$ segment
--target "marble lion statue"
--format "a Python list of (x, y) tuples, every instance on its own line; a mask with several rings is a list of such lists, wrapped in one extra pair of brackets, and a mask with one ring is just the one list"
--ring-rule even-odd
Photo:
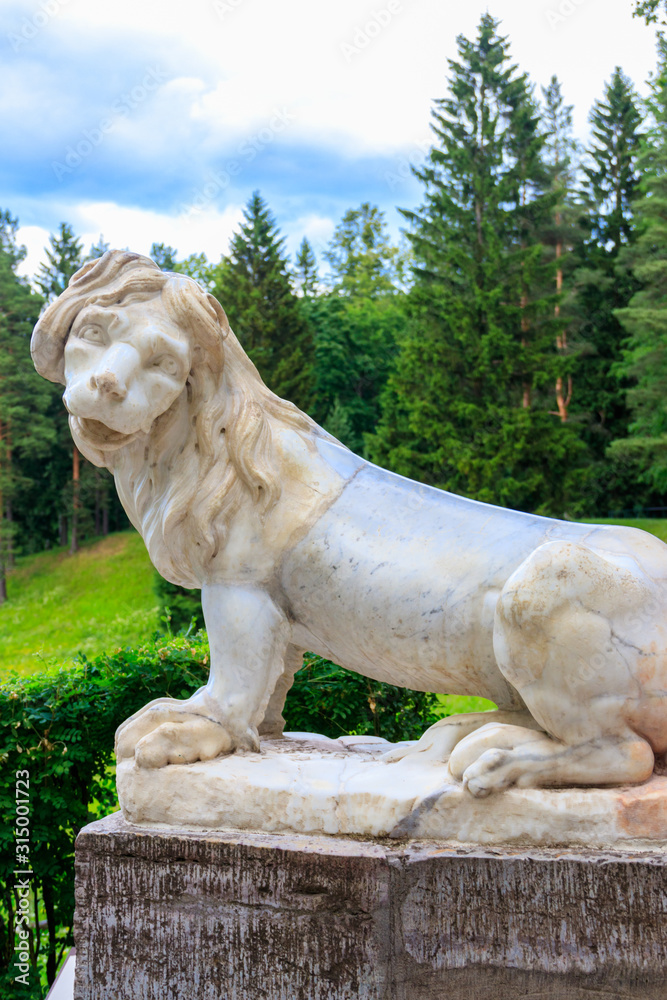
[(189, 277), (161, 272), (152, 261), (135, 253), (111, 250), (78, 271), (63, 294), (45, 311), (32, 334), (35, 367), (46, 378), (63, 384), (74, 443), (90, 461), (113, 472), (121, 501), (162, 576), (179, 585), (200, 589), (212, 655), (209, 682), (186, 701), (158, 698), (129, 719), (117, 730), (117, 756), (149, 768), (215, 758), (239, 748), (259, 749), (259, 736), (282, 734), (284, 700), (307, 649), (373, 679), (424, 691), (484, 696), (497, 704), (498, 710), (445, 718), (429, 728), (417, 743), (398, 745), (385, 756), (393, 767), (410, 754), (443, 761), (475, 797), (511, 786), (617, 785), (647, 781), (667, 745), (667, 545), (638, 529), (570, 523), (489, 506), (410, 481), (358, 458), (293, 405), (270, 392), (230, 329), (222, 306)]

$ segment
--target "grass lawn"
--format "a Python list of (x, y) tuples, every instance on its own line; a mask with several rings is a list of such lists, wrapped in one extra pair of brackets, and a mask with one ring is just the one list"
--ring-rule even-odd
[(43, 669), (53, 660), (63, 661), (81, 652), (92, 655), (114, 648), (135, 643), (148, 637), (157, 625), (157, 600), (152, 590), (154, 572), (141, 538), (135, 531), (115, 533), (104, 539), (84, 544), (78, 554), (72, 556), (63, 548), (19, 559), (8, 577), (8, 602), (0, 607), (0, 681), (14, 668), (21, 674)]
[(667, 519), (648, 518), (640, 519), (586, 519), (584, 523), (591, 523), (609, 525), (621, 525), (638, 528), (654, 535), (664, 542), (667, 542)]

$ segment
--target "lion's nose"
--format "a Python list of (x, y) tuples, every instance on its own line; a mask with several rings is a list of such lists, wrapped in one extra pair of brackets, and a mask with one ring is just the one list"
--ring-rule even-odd
[(100, 374), (90, 376), (88, 384), (90, 389), (97, 390), (100, 394), (117, 401), (121, 401), (125, 399), (127, 395), (127, 387), (118, 378), (114, 372), (107, 371)]

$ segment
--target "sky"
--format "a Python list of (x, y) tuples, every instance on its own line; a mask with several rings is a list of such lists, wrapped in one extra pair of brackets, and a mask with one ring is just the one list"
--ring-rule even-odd
[(66, 220), (88, 248), (102, 236), (113, 246), (148, 253), (154, 241), (175, 246), (180, 257), (204, 251), (212, 262), (224, 254), (252, 191), (261, 191), (292, 254), (306, 235), (319, 257), (345, 211), (367, 201), (381, 208), (395, 240), (403, 222), (397, 208), (415, 208), (421, 201), (421, 185), (409, 172), (429, 148), (431, 101), (447, 93), (448, 59), (456, 56), (456, 36), (474, 37), (481, 16), (487, 11), (501, 21), (500, 31), (510, 39), (512, 59), (540, 90), (555, 73), (574, 112), (575, 132), (586, 142), (588, 113), (618, 64), (642, 91), (655, 63), (655, 31), (633, 17), (631, 0), (376, 0), (37, 0), (2, 0), (0, 7), (0, 135), (0, 204), (20, 220), (19, 239), (29, 250), (21, 271), (35, 274), (50, 233)]

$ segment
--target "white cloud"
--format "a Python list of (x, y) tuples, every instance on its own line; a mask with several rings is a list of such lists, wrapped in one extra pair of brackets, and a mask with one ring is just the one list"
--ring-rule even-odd
[[(210, 261), (217, 262), (222, 254), (227, 253), (230, 237), (242, 218), (242, 205), (227, 205), (222, 212), (212, 206), (199, 215), (182, 214), (176, 217), (145, 210), (127, 207), (109, 202), (97, 202), (63, 209), (63, 217), (69, 218), (77, 235), (82, 239), (85, 253), (101, 236), (114, 248), (125, 248), (148, 255), (152, 244), (161, 242), (175, 246), (181, 259), (193, 253), (205, 252)], [(23, 226), (18, 229), (17, 240), (26, 245), (28, 256), (19, 269), (21, 274), (34, 275), (45, 258), (44, 249), (48, 244), (49, 232), (38, 226)]]

